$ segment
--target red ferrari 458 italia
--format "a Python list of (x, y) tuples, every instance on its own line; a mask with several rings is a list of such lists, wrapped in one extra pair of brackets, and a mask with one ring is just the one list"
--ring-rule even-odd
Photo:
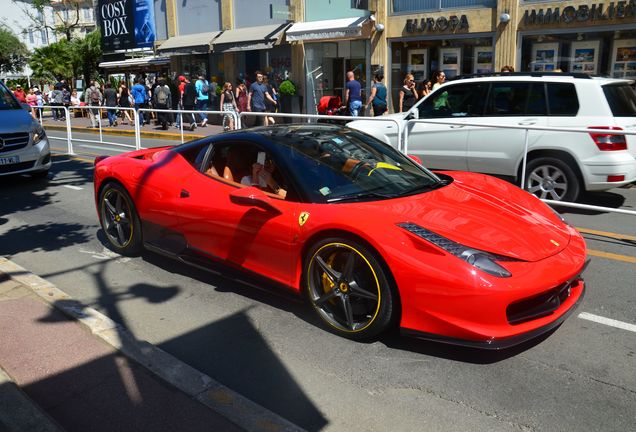
[(440, 341), (492, 349), (511, 346), (553, 329), (564, 321), (584, 295), (584, 282), (580, 276), (586, 262), (586, 245), (579, 233), (539, 199), (506, 182), (486, 175), (461, 172), (431, 172), (393, 148), (362, 132), (331, 125), (285, 125), (219, 134), (172, 147), (146, 149), (112, 157), (97, 157), (94, 178), (96, 204), (101, 226), (113, 250), (126, 255), (138, 254), (145, 248), (203, 268), (222, 263), (261, 275), (305, 295), (324, 327), (337, 334), (356, 340), (373, 338), (395, 324), (408, 334)]

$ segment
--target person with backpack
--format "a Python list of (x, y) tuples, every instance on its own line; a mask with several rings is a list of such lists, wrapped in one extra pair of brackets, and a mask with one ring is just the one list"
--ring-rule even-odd
[(131, 94), (133, 98), (134, 102), (134, 106), (138, 113), (140, 126), (143, 126), (144, 122), (144, 118), (143, 113), (138, 111), (141, 108), (147, 108), (148, 94), (147, 89), (144, 83), (144, 79), (141, 77), (139, 77), (136, 84), (131, 88)]
[[(94, 106), (99, 107), (102, 103), (103, 98), (102, 94), (94, 81), (91, 81), (89, 87), (86, 92), (85, 102), (90, 106)], [(100, 112), (99, 108), (95, 109), (92, 108), (88, 110), (90, 119), (91, 125), (90, 127), (94, 128), (99, 127), (100, 122), (101, 124)]]
[(110, 82), (104, 83), (104, 104), (107, 108), (107, 114), (110, 127), (117, 126), (117, 109), (115, 108), (118, 104), (118, 97), (117, 92), (112, 86)]
[[(182, 97), (182, 101), (183, 109), (187, 111), (193, 111), (197, 95), (197, 91), (195, 85), (189, 81), (187, 77), (183, 77), (184, 79), (184, 84)], [(190, 130), (193, 131), (196, 127), (196, 121), (195, 116), (192, 112), (188, 114), (184, 114), (183, 120), (190, 119)]]
[[(67, 110), (70, 108), (71, 102), (71, 93), (67, 86), (65, 84), (63, 80), (61, 89), (62, 93), (62, 104), (65, 108), (66, 107), (65, 113), (68, 112), (70, 116), (70, 111)], [(65, 120), (65, 118), (62, 119)]]
[(50, 104), (52, 108), (53, 120), (56, 121), (63, 121), (63, 116), (61, 113), (59, 108), (54, 108), (57, 107), (62, 106), (63, 98), (63, 94), (58, 82), (55, 86), (50, 96)]
[(208, 110), (209, 97), (210, 85), (203, 75), (199, 75), (197, 82), (196, 80), (195, 88), (197, 93), (196, 106), (196, 111), (203, 111), (199, 114), (201, 118), (201, 127), (205, 127), (208, 121), (207, 115), (204, 111)]
[[(166, 82), (165, 78), (158, 78), (158, 84), (153, 93), (153, 107), (157, 109), (163, 110), (167, 110), (171, 109), (172, 102), (172, 98), (170, 89)], [(168, 129), (169, 113), (163, 112), (157, 112), (157, 120), (164, 130)]]

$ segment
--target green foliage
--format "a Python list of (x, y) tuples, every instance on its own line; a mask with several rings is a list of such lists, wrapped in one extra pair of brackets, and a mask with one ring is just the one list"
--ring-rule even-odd
[(0, 72), (18, 72), (23, 68), (27, 61), (28, 55), (28, 51), (25, 45), (10, 31), (0, 26)]
[(50, 81), (57, 81), (63, 78), (69, 79), (82, 77), (87, 82), (98, 76), (98, 65), (102, 54), (100, 42), (101, 35), (98, 29), (82, 39), (75, 39), (71, 41), (62, 40), (44, 47), (36, 48), (28, 64), (33, 71), (33, 78), (37, 80)]
[(286, 80), (282, 81), (279, 87), (279, 92), (283, 95), (287, 95), (292, 96), (296, 94), (296, 86), (289, 80)]

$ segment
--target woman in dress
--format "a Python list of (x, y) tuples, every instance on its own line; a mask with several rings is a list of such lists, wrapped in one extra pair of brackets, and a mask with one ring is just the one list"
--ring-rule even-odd
[(416, 87), (414, 77), (412, 74), (406, 74), (403, 87), (400, 88), (399, 93), (399, 112), (405, 112), (409, 110), (415, 104), (419, 97)]
[[(232, 90), (232, 84), (229, 82), (225, 82), (222, 93), (221, 92), (220, 104), (222, 111), (232, 113), (236, 113), (238, 109), (233, 91)], [(224, 119), (227, 119), (228, 121), (226, 130), (234, 130), (234, 115), (224, 115)], [(224, 125), (226, 124), (224, 121)]]
[[(118, 106), (122, 108), (132, 108), (131, 100), (131, 96), (126, 85), (122, 83), (119, 88), (118, 99)], [(130, 110), (122, 109), (122, 124), (134, 124), (130, 114)]]
[(235, 91), (235, 99), (237, 106), (239, 114), (240, 113), (247, 111), (247, 104), (248, 98), (246, 85), (243, 81), (239, 81)]

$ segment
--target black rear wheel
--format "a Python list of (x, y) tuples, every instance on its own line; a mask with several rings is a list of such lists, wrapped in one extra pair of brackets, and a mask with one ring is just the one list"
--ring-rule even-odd
[(142, 245), (141, 226), (137, 212), (131, 198), (125, 189), (120, 185), (116, 183), (108, 183), (102, 190), (99, 201), (99, 209), (100, 223), (105, 234), (112, 248), (117, 252), (123, 255), (135, 255), (142, 251)]
[(309, 300), (315, 311), (327, 329), (339, 335), (352, 339), (361, 340), (370, 339), (387, 329), (392, 322), (395, 314), (395, 294), (380, 263), (367, 247), (353, 240), (341, 238), (327, 238), (316, 243), (307, 254), (305, 274), (305, 289)]

